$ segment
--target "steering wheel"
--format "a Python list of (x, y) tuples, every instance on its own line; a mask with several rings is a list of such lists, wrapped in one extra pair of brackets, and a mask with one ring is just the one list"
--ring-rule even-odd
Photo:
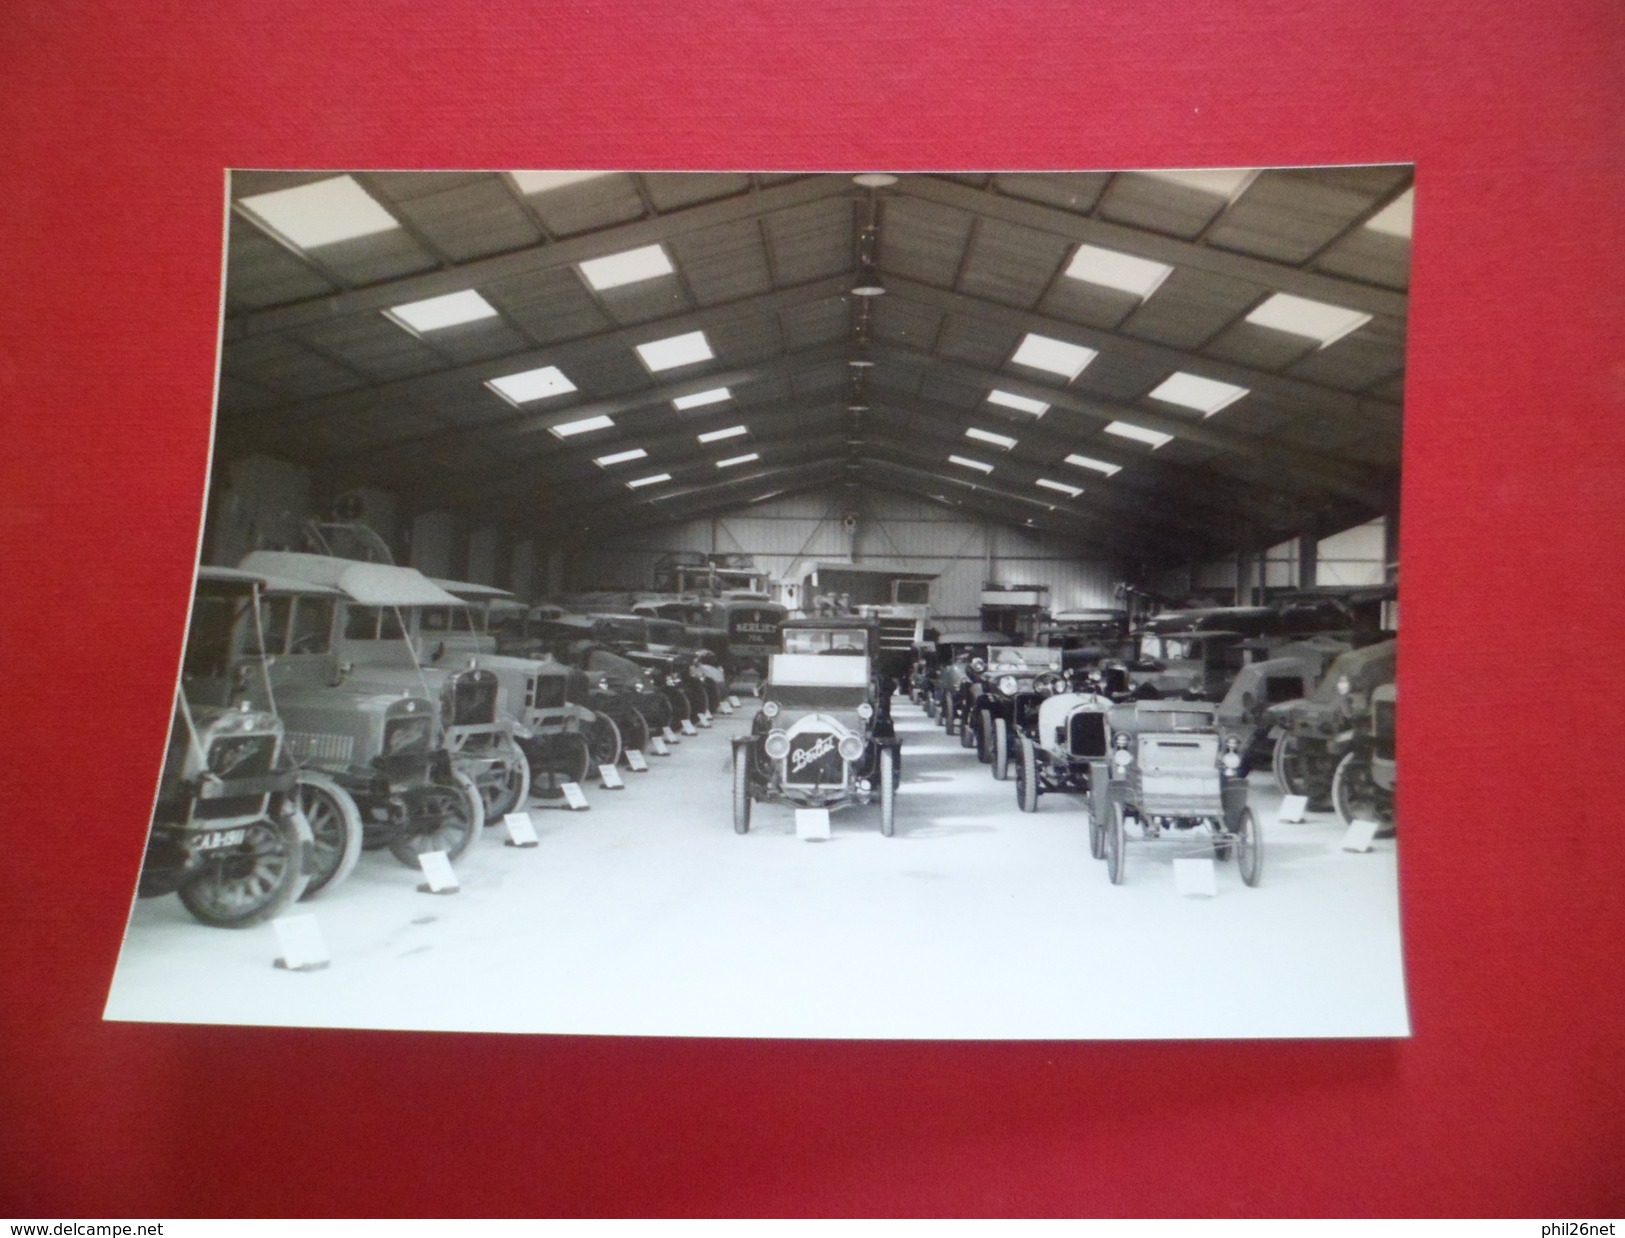
[(1050, 671), (1045, 671), (1036, 676), (1034, 683), (1035, 690), (1052, 693), (1059, 690), (1063, 684), (1063, 677), (1058, 673)]

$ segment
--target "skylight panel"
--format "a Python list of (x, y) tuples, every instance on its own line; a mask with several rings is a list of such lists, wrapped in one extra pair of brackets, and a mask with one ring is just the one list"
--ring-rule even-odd
[(731, 390), (725, 386), (694, 394), (675, 398), (672, 402), (676, 410), (683, 411), (731, 400)]
[(510, 402), (516, 405), (568, 393), (578, 389), (556, 366), (546, 366), (488, 380), (485, 385)]
[(1119, 421), (1113, 421), (1104, 427), (1105, 432), (1136, 441), (1150, 444), (1153, 449), (1159, 448), (1172, 440), (1174, 436)]
[(654, 341), (636, 346), (636, 353), (652, 373), (711, 359), (715, 356), (702, 330)]
[(582, 274), (592, 288), (601, 291), (674, 273), (674, 267), (661, 245), (655, 244), (579, 263)]
[(1412, 235), (1414, 200), (1414, 187), (1407, 190), (1387, 206), (1365, 222), (1364, 227), (1382, 234), (1409, 239)]
[(1000, 390), (994, 388), (987, 397), (989, 403), (1022, 411), (1041, 417), (1051, 407), (1044, 402)]
[(385, 315), (398, 324), (417, 332), (434, 331), (494, 317), (498, 313), (476, 290), (467, 290), (395, 306), (385, 311)]
[(595, 463), (601, 467), (607, 467), (646, 458), (648, 453), (645, 449), (636, 448), (595, 458)]
[(1061, 375), (1069, 380), (1074, 379), (1098, 355), (1095, 350), (1033, 333), (1028, 333), (1011, 359), (1013, 363)]
[(706, 444), (727, 440), (745, 435), (747, 431), (747, 427), (741, 424), (729, 428), (716, 430), (697, 435), (699, 443)]
[(561, 438), (566, 438), (574, 435), (613, 427), (615, 423), (610, 417), (602, 415), (564, 423), (551, 427), (551, 432)]
[(1216, 413), (1248, 393), (1249, 389), (1180, 371), (1172, 375), (1149, 394), (1151, 398), (1200, 411), (1206, 417)]
[(1161, 180), (1177, 184), (1229, 201), (1235, 201), (1259, 173), (1254, 169), (1198, 169), (1194, 170), (1147, 170), (1142, 174)]
[(517, 170), (510, 173), (521, 193), (528, 195), (535, 194), (607, 175), (604, 171), (553, 171)]
[(993, 472), (994, 465), (971, 458), (963, 457), (956, 455), (951, 455), (947, 458), (949, 463), (979, 471), (985, 474)]
[(1039, 478), (1035, 481), (1037, 486), (1066, 494), (1069, 498), (1075, 498), (1083, 494), (1083, 489), (1072, 485), (1043, 478)]
[(974, 427), (966, 429), (966, 437), (998, 446), (1005, 450), (1013, 449), (1018, 442), (1015, 438), (987, 431)]
[(1172, 271), (1170, 266), (1150, 260), (1083, 243), (1079, 247), (1065, 272), (1071, 278), (1130, 293), (1146, 299), (1154, 292)]
[(716, 468), (721, 469), (731, 467), (746, 463), (755, 461), (760, 459), (759, 453), (751, 453), (717, 461)]
[(671, 480), (671, 473), (661, 473), (631, 480), (626, 483), (628, 488), (634, 489), (666, 482)]
[(1323, 349), (1372, 320), (1371, 314), (1278, 292), (1246, 316), (1247, 322), (1316, 340)]
[[(1074, 454), (1066, 457), (1064, 462), (1071, 465), (1101, 473), (1109, 478), (1122, 470), (1121, 466), (1082, 455)], [(1116, 425), (1122, 423), (1112, 423)]]
[(257, 221), (300, 249), (310, 249), (399, 228), (399, 223), (348, 174), (305, 185), (241, 198), (236, 204)]

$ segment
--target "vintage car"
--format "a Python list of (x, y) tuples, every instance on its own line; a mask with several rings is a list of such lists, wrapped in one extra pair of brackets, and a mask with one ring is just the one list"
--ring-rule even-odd
[(1015, 644), (1014, 639), (999, 632), (958, 630), (944, 633), (937, 643), (937, 656), (941, 668), (935, 680), (938, 703), (938, 718), (949, 736), (960, 733), (962, 746), (972, 747), (976, 737), (966, 725), (981, 678), (987, 667), (990, 649)]
[(630, 607), (634, 613), (676, 621), (687, 627), (702, 648), (708, 649), (724, 673), (724, 688), (753, 693), (765, 675), (768, 658), (780, 648), (780, 632), (788, 617), (788, 610), (762, 593), (729, 592), (713, 597), (686, 595), (642, 598)]
[[(357, 660), (351, 654), (358, 646), (407, 645), (403, 607), (416, 603), (445, 604), (449, 596), (412, 570), (292, 552), (253, 551), (243, 559), (243, 570), (288, 581), (286, 588), (267, 597), (263, 647), (252, 654), (270, 668), (263, 681), (287, 727), (289, 746), (302, 767), (324, 773), (360, 814), (364, 848), (385, 847), (402, 863), (416, 868), (420, 853), (443, 850), (456, 860), (474, 843), (484, 822), (484, 799), (473, 774), (491, 777), (499, 767), (525, 758), (517, 749), (478, 744), (454, 761), (451, 733), (463, 729), (465, 741), (499, 729), (511, 743), (512, 731), (495, 723), (497, 684), (490, 672), (431, 670), (406, 656), (407, 666)], [(255, 692), (258, 677), (246, 666), (240, 669), (245, 691)], [(343, 813), (346, 801), (326, 789), (327, 809)]]
[(708, 717), (719, 710), (729, 691), (730, 677), (719, 662), (716, 654), (701, 642), (700, 634), (678, 621), (650, 615), (647, 619), (648, 648), (651, 652), (676, 656), (686, 661), (688, 675), (697, 682), (704, 695), (703, 714)]
[(633, 614), (591, 613), (579, 615), (566, 614), (549, 621), (543, 626), (566, 651), (586, 644), (611, 650), (639, 667), (646, 679), (664, 695), (669, 704), (669, 721), (664, 725), (676, 727), (688, 721), (697, 725), (709, 716), (709, 698), (704, 682), (695, 672), (696, 658), (692, 649), (651, 644), (649, 617)]
[[(1016, 794), (1022, 812), (1036, 812), (1040, 794), (1059, 791), (1086, 793), (1089, 797), (1090, 821), (1105, 821), (1106, 764), (1110, 755), (1108, 714), (1115, 702), (1105, 691), (1098, 673), (1069, 672), (1063, 688), (1038, 700), (1034, 726), (1018, 736), (1018, 758), (1016, 764)], [(1090, 828), (1091, 848), (1098, 848), (1104, 838), (1102, 830)]]
[(1332, 785), (1337, 765), (1366, 720), (1375, 688), (1395, 682), (1396, 641), (1386, 640), (1345, 652), (1333, 661), (1312, 695), (1271, 707), (1265, 712), (1275, 744), (1272, 761), (1275, 780), (1283, 793), (1306, 796), (1310, 810), (1327, 811), (1332, 808)]
[(783, 631), (785, 651), (771, 658), (761, 704), (748, 734), (733, 738), (733, 807), (735, 832), (748, 833), (754, 801), (787, 802), (802, 807), (834, 808), (879, 801), (881, 834), (894, 833), (895, 795), (901, 775), (900, 746), (888, 712), (876, 689), (877, 676), (869, 652), (873, 629), (860, 621), (834, 619), (791, 621)]
[(1218, 729), (1215, 707), (1207, 703), (1162, 700), (1114, 705), (1108, 716), (1113, 751), (1107, 765), (1107, 818), (1092, 820), (1092, 829), (1105, 833), (1098, 843), (1091, 837), (1091, 852), (1103, 853), (1112, 885), (1124, 882), (1126, 843), (1197, 839), (1222, 862), (1234, 852), (1244, 884), (1254, 887), (1261, 875), (1263, 844), (1256, 818), (1247, 803), (1248, 789), (1238, 740), (1224, 738)]
[(1396, 787), (1396, 684), (1390, 683), (1375, 687), (1371, 693), (1371, 706), (1367, 724), (1355, 733), (1334, 774), (1332, 788), (1333, 806), (1343, 823), (1348, 826), (1358, 819), (1378, 824), (1377, 837), (1393, 837), (1396, 830), (1395, 795)]
[(974, 732), (978, 760), (991, 765), (995, 780), (1005, 781), (1012, 758), (1019, 758), (1018, 735), (1033, 731), (1041, 700), (1063, 687), (1062, 650), (1042, 647), (1010, 645), (990, 647), (987, 668), (981, 678), (981, 691), (976, 695), (968, 727)]
[(1239, 737), (1249, 766), (1269, 762), (1273, 745), (1267, 713), (1271, 707), (1307, 697), (1321, 681), (1333, 659), (1352, 648), (1347, 640), (1329, 636), (1315, 636), (1274, 648), (1268, 658), (1247, 664), (1237, 674), (1219, 705), (1217, 717), (1225, 735)]
[[(464, 608), (418, 607), (414, 628), (420, 657), (437, 662), (473, 658), (500, 678), (502, 711), (517, 723), (517, 739), (528, 760), (530, 776), (552, 782), (585, 781), (599, 766), (617, 764), (622, 758), (623, 736), (616, 718), (589, 703), (591, 690), (581, 673), (547, 653), (498, 653), (498, 639), (490, 633), (491, 618), (525, 609), (506, 591), (483, 585), (437, 579), (432, 582), (466, 602)], [(496, 820), (513, 809), (487, 801), (487, 820)]]

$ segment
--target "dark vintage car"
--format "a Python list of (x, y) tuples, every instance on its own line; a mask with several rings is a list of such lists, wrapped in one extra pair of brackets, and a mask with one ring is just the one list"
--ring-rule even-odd
[(780, 632), (789, 615), (786, 607), (772, 601), (763, 593), (726, 593), (713, 598), (688, 595), (641, 598), (630, 607), (634, 613), (680, 622), (687, 628), (701, 648), (707, 649), (722, 672), (724, 688), (753, 693), (765, 674), (768, 659), (780, 648)]
[(1396, 684), (1390, 683), (1375, 687), (1371, 693), (1371, 706), (1365, 725), (1356, 731), (1349, 749), (1340, 760), (1333, 777), (1332, 794), (1333, 806), (1343, 823), (1348, 826), (1358, 819), (1377, 823), (1377, 837), (1392, 837), (1396, 830)]
[(1114, 706), (1108, 716), (1113, 750), (1107, 763), (1109, 818), (1092, 822), (1105, 835), (1091, 851), (1103, 852), (1112, 884), (1123, 883), (1127, 842), (1199, 840), (1221, 861), (1235, 855), (1244, 884), (1255, 886), (1261, 876), (1263, 845), (1257, 821), (1247, 802), (1248, 792), (1239, 741), (1221, 736), (1214, 706), (1200, 702), (1141, 701)]
[(1273, 743), (1268, 712), (1271, 707), (1304, 698), (1313, 692), (1334, 659), (1351, 648), (1349, 641), (1335, 636), (1316, 636), (1275, 647), (1265, 659), (1248, 663), (1237, 674), (1219, 705), (1217, 717), (1225, 735), (1239, 737), (1250, 765), (1270, 762)]
[(1395, 681), (1397, 641), (1387, 640), (1343, 653), (1333, 661), (1311, 696), (1271, 707), (1265, 712), (1275, 743), (1272, 762), (1276, 782), (1283, 793), (1306, 796), (1310, 810), (1325, 811), (1332, 809), (1332, 786), (1338, 763), (1351, 748), (1356, 734), (1366, 725), (1374, 690)]
[(895, 796), (901, 775), (900, 746), (883, 696), (877, 690), (878, 675), (872, 659), (873, 626), (858, 620), (792, 620), (783, 631), (785, 651), (771, 658), (761, 706), (748, 733), (733, 739), (733, 803), (735, 832), (748, 833), (754, 802), (786, 802), (802, 807), (836, 808), (879, 801), (881, 834), (894, 834)]
[(994, 779), (1006, 780), (1011, 760), (1020, 756), (1017, 740), (1022, 733), (1032, 733), (1041, 701), (1064, 686), (1061, 649), (1013, 645), (990, 647), (987, 668), (981, 679), (981, 690), (975, 697), (969, 727), (974, 733), (978, 759), (991, 766)]
[[(1033, 727), (1018, 736), (1019, 755), (1016, 764), (1016, 794), (1020, 811), (1035, 812), (1041, 795), (1050, 792), (1070, 792), (1087, 794), (1091, 822), (1107, 819), (1105, 765), (1110, 755), (1108, 715), (1115, 702), (1106, 692), (1098, 673), (1067, 672), (1067, 680), (1061, 689), (1039, 700)], [(1103, 840), (1102, 830), (1090, 828), (1091, 848), (1098, 848)], [(1103, 858), (1097, 849), (1094, 858)]]
[(998, 632), (957, 630), (944, 633), (937, 642), (937, 656), (940, 667), (935, 679), (937, 699), (937, 716), (949, 736), (959, 733), (963, 747), (975, 746), (975, 735), (967, 725), (982, 675), (987, 670), (990, 649), (1015, 644), (1014, 638)]

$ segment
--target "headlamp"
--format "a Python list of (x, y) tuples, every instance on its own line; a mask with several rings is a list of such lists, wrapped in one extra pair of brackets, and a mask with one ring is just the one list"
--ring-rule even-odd
[(790, 742), (787, 734), (781, 730), (772, 730), (766, 737), (764, 741), (764, 749), (769, 758), (776, 760), (782, 759), (788, 754)]
[(986, 669), (987, 664), (985, 660), (979, 657), (971, 658), (969, 665), (973, 671), (980, 672)]
[(1338, 693), (1345, 696), (1349, 694), (1352, 688), (1351, 682), (1347, 674), (1339, 677), (1336, 686)]
[(780, 711), (780, 705), (775, 701), (770, 699), (763, 702), (761, 708), (761, 712), (764, 717), (771, 719), (777, 717)]
[(1004, 675), (998, 681), (998, 688), (1001, 693), (1005, 695), (1014, 695), (1018, 686), (1018, 682), (1015, 676), (1009, 675)]
[(862, 738), (856, 735), (847, 735), (841, 739), (838, 748), (839, 754), (845, 761), (852, 762), (856, 761), (863, 755), (864, 745)]
[(859, 717), (865, 720), (870, 719), (874, 713), (874, 707), (866, 701), (859, 704), (857, 711)]
[(1226, 772), (1233, 774), (1239, 770), (1241, 763), (1241, 758), (1238, 752), (1232, 751), (1227, 751), (1222, 757), (1221, 762)]

